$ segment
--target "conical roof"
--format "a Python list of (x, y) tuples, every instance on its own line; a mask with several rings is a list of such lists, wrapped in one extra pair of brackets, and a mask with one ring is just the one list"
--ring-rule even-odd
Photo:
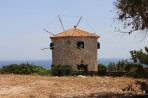
[(99, 38), (100, 36), (96, 34), (90, 33), (86, 31), (82, 30), (78, 28), (75, 27), (73, 28), (60, 33), (54, 35), (50, 37), (51, 39), (54, 38), (67, 37), (84, 37), (95, 38)]

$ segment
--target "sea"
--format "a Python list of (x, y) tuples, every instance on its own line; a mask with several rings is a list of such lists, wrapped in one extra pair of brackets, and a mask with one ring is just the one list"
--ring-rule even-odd
[[(41, 66), (46, 69), (50, 69), (51, 68), (52, 60), (50, 59), (48, 60), (0, 60), (0, 67), (5, 66), (12, 64), (18, 64), (27, 63), (32, 64), (37, 66)], [(100, 63), (106, 65), (106, 66), (111, 62), (117, 63), (118, 62), (122, 60), (126, 60), (122, 58), (107, 58), (103, 59), (105, 58), (101, 58), (99, 59), (98, 60), (99, 65)]]

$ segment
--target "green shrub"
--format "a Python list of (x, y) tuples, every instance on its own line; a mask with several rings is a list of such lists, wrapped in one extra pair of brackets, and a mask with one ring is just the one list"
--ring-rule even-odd
[(63, 75), (67, 75), (65, 76), (69, 75), (72, 75), (73, 71), (72, 66), (68, 65), (64, 65), (63, 68)]
[[(130, 67), (128, 66), (127, 74), (130, 76), (137, 78), (145, 78), (147, 76), (145, 71), (142, 65), (138, 64), (132, 64), (134, 65), (130, 65)], [(126, 65), (126, 67), (127, 67), (127, 66)]]
[(46, 75), (50, 75), (50, 70), (47, 70), (40, 66), (33, 66), (33, 74)]
[(111, 62), (108, 66), (108, 71), (111, 72), (109, 71), (118, 72), (126, 72), (126, 75), (131, 77), (140, 78), (146, 78), (148, 76), (145, 71), (142, 65), (140, 64), (135, 63), (131, 62), (123, 61), (124, 60), (120, 61), (116, 64), (112, 63)]
[(85, 71), (83, 70), (76, 70), (75, 72), (74, 70), (74, 75), (86, 75)]
[(132, 63), (127, 63), (124, 68), (125, 71), (128, 72), (129, 72), (131, 68), (136, 64)]
[(136, 77), (137, 73), (137, 68), (133, 68), (129, 70), (128, 75), (134, 77)]
[(51, 71), (52, 75), (57, 76), (68, 76), (73, 74), (72, 66), (68, 65), (62, 65), (58, 64), (60, 65), (53, 65), (53, 68), (52, 66)]
[(51, 69), (51, 71), (52, 75), (56, 76), (60, 76), (62, 74), (61, 70), (62, 70), (61, 66), (63, 65), (53, 65)]
[(125, 67), (127, 63), (126, 61), (122, 60), (123, 61), (119, 61), (116, 65), (116, 71), (121, 72), (125, 71)]
[(45, 75), (49, 74), (49, 71), (40, 66), (36, 66), (28, 63), (26, 64), (19, 64), (21, 65), (16, 64), (12, 64), (5, 66), (4, 66), (0, 69), (0, 73), (3, 74), (13, 74), (11, 73), (16, 74), (25, 74), (23, 75), (34, 74)]
[(111, 72), (124, 72), (125, 71), (125, 67), (127, 63), (127, 61), (121, 60), (123, 61), (119, 61), (117, 64), (110, 62), (112, 63), (109, 63), (108, 67), (108, 71)]
[(116, 64), (111, 62), (110, 62), (108, 66), (107, 67), (107, 68), (109, 72), (113, 72), (114, 71), (115, 73), (116, 69)]
[(98, 73), (101, 75), (105, 75), (107, 71), (107, 67), (106, 66), (102, 64), (98, 64)]

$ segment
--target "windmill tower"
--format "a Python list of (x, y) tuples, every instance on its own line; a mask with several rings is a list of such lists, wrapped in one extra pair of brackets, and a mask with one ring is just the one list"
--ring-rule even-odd
[(72, 28), (68, 30), (65, 30), (61, 20), (60, 17), (59, 17), (61, 24), (63, 28), (63, 32), (50, 36), (51, 41), (50, 46), (51, 51), (52, 49), (52, 64), (55, 65), (61, 64), (62, 65), (71, 65), (74, 70), (80, 70), (89, 71), (93, 71), (93, 72), (98, 70), (97, 67), (98, 63), (97, 58), (97, 49), (101, 48), (100, 47), (100, 43), (96, 41), (100, 36), (89, 32), (78, 28), (77, 27), (82, 17), (79, 20), (77, 24), (77, 25)]
[[(52, 50), (52, 60), (53, 64), (57, 65), (58, 64), (65, 64), (72, 65), (72, 66), (74, 70), (81, 69), (83, 69), (82, 70), (86, 68), (89, 71), (97, 71), (97, 63), (98, 65), (97, 58), (97, 48), (99, 48), (97, 43), (97, 39), (100, 37), (98, 35), (89, 33), (89, 32), (82, 30), (76, 27), (73, 28), (57, 34), (50, 37), (52, 42), (50, 45)], [(83, 63), (84, 67), (80, 67)], [(58, 46), (59, 47), (54, 47), (54, 46)]]

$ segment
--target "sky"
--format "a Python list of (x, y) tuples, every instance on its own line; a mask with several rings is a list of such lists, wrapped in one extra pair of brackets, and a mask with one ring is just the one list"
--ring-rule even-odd
[(49, 47), (50, 42), (49, 38), (51, 35), (43, 31), (44, 28), (51, 32), (55, 34), (62, 31), (59, 21), (57, 17), (60, 14), (65, 29), (69, 29), (73, 27), (77, 22), (81, 15), (83, 18), (78, 27), (89, 31), (97, 34), (101, 36), (98, 40), (101, 44), (101, 48), (98, 51), (98, 58), (130, 58), (129, 51), (142, 49), (146, 46), (148, 46), (148, 36), (144, 40), (140, 42), (142, 34), (138, 32), (130, 35), (126, 34), (123, 35), (115, 30), (116, 23), (113, 23), (114, 19), (116, 16), (115, 12), (111, 12), (114, 10), (113, 2), (114, 0), (0, 0), (0, 60), (38, 60), (51, 59), (52, 57), (51, 50), (46, 50), (42, 51), (41, 48)]

